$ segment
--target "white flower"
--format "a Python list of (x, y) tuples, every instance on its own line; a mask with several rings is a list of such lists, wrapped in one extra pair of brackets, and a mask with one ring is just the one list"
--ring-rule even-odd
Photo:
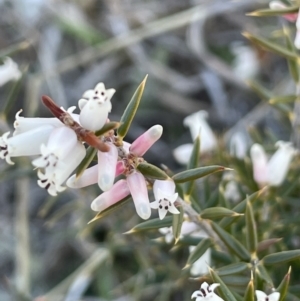
[(243, 159), (244, 159), (247, 153), (247, 147), (248, 149), (247, 141), (245, 135), (241, 132), (236, 132), (231, 136), (229, 145), (230, 151), (230, 155), (242, 160)]
[(0, 65), (0, 86), (2, 86), (11, 80), (16, 81), (22, 76), (22, 74), (18, 68), (18, 66), (11, 58), (7, 57), (6, 57), (2, 65)]
[(83, 94), (83, 98), (79, 100), (78, 104), (81, 111), (79, 116), (80, 124), (85, 128), (92, 131), (96, 131), (102, 128), (104, 124), (105, 124), (107, 120), (108, 114), (111, 110), (111, 102), (110, 100), (115, 92), (115, 89), (105, 89), (104, 83), (100, 83), (92, 90), (88, 90)]
[(274, 145), (279, 148), (270, 159), (268, 162), (267, 156), (263, 148), (260, 144), (255, 144), (251, 147), (250, 151), (250, 155), (252, 160), (253, 166), (253, 176), (255, 180), (258, 184), (262, 186), (266, 184), (273, 186), (280, 186), (284, 180), (288, 171), (290, 163), (295, 154), (295, 150), (290, 142), (279, 141)]
[(278, 292), (274, 292), (269, 295), (266, 295), (263, 291), (257, 290), (255, 292), (257, 299), (257, 301), (278, 301), (280, 297), (280, 293)]
[(39, 186), (46, 189), (51, 195), (55, 196), (59, 192), (64, 190), (65, 188), (61, 186), (62, 184), (70, 175), (83, 159), (85, 155), (85, 149), (81, 142), (77, 142), (77, 137), (74, 131), (66, 127), (61, 127), (53, 130), (47, 142), (47, 146), (44, 144), (41, 145), (41, 156), (33, 161), (32, 164), (38, 168), (44, 168), (44, 173), (38, 171), (39, 180), (38, 181)]
[(0, 138), (0, 158), (5, 159), (8, 164), (15, 164), (11, 161), (11, 157), (25, 156), (29, 156), (36, 155), (40, 154), (40, 148), (41, 144), (46, 143), (50, 135), (54, 128), (53, 126), (49, 125), (44, 125), (15, 136), (8, 138), (10, 132), (3, 134)]
[(210, 285), (207, 285), (209, 284), (205, 282), (201, 284), (200, 290), (195, 291), (192, 295), (191, 298), (196, 298), (195, 301), (218, 301), (224, 301), (224, 300), (214, 293), (215, 288), (221, 285), (218, 283), (214, 283)]
[[(190, 131), (193, 141), (200, 135), (200, 151), (201, 153), (210, 151), (216, 148), (217, 142), (215, 135), (206, 121), (208, 114), (206, 111), (201, 110), (186, 117), (183, 122), (185, 126), (189, 127)], [(181, 164), (187, 164), (189, 160), (193, 148), (193, 144), (185, 144), (176, 148), (173, 152), (175, 159)]]
[(174, 204), (178, 197), (178, 193), (175, 193), (175, 184), (173, 181), (169, 180), (156, 180), (153, 185), (153, 189), (155, 200), (154, 202), (150, 203), (150, 207), (153, 209), (158, 209), (159, 217), (161, 219), (163, 219), (166, 215), (168, 211), (173, 214), (178, 214), (180, 213), (176, 208)]

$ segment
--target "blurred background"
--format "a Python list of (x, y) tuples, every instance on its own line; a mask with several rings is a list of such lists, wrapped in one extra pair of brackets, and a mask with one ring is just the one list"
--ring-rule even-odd
[[(280, 57), (264, 51), (247, 41), (240, 33), (245, 31), (262, 34), (273, 32), (284, 22), (275, 17), (262, 19), (246, 16), (245, 13), (268, 6), (268, 1), (243, 0), (239, 1), (217, 0), (101, 0), (54, 1), (46, 0), (0, 0), (0, 58), (10, 56), (18, 65), (24, 76), (17, 82), (10, 82), (0, 87), (2, 114), (0, 128), (2, 133), (12, 128), (15, 113), (23, 108), (22, 116), (51, 116), (40, 100), (43, 93), (51, 96), (57, 104), (65, 108), (76, 105), (85, 90), (93, 88), (99, 82), (104, 82), (107, 88), (115, 88), (116, 92), (112, 100), (113, 108), (109, 119), (118, 121), (136, 88), (145, 76), (149, 75), (140, 107), (127, 137), (130, 143), (153, 124), (161, 124), (164, 128), (164, 135), (146, 155), (148, 161), (157, 165), (164, 164), (175, 172), (185, 168), (174, 160), (173, 150), (180, 145), (192, 142), (188, 128), (184, 127), (183, 120), (186, 116), (200, 110), (208, 111), (208, 121), (218, 139), (218, 155), (204, 154), (200, 164), (225, 164), (222, 160), (222, 151), (226, 151), (232, 135), (237, 132), (245, 134), (246, 141), (250, 141), (249, 129), (255, 128), (272, 138), (289, 140), (290, 127), (287, 117), (263, 102), (249, 87), (246, 82), (254, 79), (272, 90), (288, 93), (292, 86), (286, 61)], [(0, 300), (69, 300), (189, 300), (192, 290), (198, 288), (198, 283), (188, 281), (188, 276), (177, 278), (188, 254), (185, 248), (169, 253), (170, 247), (153, 240), (161, 236), (156, 232), (146, 235), (122, 235), (140, 221), (131, 203), (126, 205), (112, 215), (88, 225), (94, 214), (90, 209), (90, 203), (100, 192), (97, 186), (77, 191), (69, 189), (54, 199), (36, 185), (36, 175), (28, 159), (16, 159), (14, 167), (0, 161)]]

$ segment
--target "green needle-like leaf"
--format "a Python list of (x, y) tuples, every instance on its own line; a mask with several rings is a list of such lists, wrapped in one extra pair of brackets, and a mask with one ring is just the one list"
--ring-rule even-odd
[(139, 105), (144, 89), (147, 78), (147, 76), (146, 76), (137, 89), (132, 97), (123, 114), (120, 121), (121, 124), (117, 131), (118, 136), (121, 138), (125, 137), (130, 127), (132, 121), (135, 115)]
[(190, 254), (187, 261), (186, 265), (184, 268), (184, 269), (189, 267), (201, 257), (207, 250), (212, 244), (211, 239), (207, 238), (203, 239), (201, 241), (196, 247)]
[(216, 219), (230, 216), (231, 217), (242, 216), (245, 214), (237, 213), (229, 209), (222, 207), (211, 207), (213, 208), (208, 208), (203, 210), (200, 215), (202, 219)]
[(244, 271), (249, 268), (249, 264), (244, 262), (237, 262), (239, 263), (234, 263), (223, 267), (218, 269), (218, 275), (221, 276), (225, 276), (234, 274), (243, 272)]
[(251, 278), (248, 285), (244, 295), (244, 301), (254, 301), (255, 298), (254, 289), (253, 277), (251, 277)]
[(118, 122), (109, 122), (107, 123), (99, 130), (95, 132), (96, 137), (97, 136), (100, 136), (106, 133), (111, 130), (117, 129), (120, 125), (120, 123)]
[(172, 230), (174, 236), (175, 242), (176, 245), (180, 237), (183, 220), (184, 212), (182, 207), (178, 207), (177, 209), (181, 212), (179, 214), (175, 214), (173, 215)]
[(256, 225), (253, 212), (252, 206), (250, 202), (251, 201), (247, 201), (246, 210), (246, 235), (247, 247), (250, 252), (252, 256), (252, 258), (256, 258), (257, 242), (257, 232)]
[(283, 96), (279, 96), (273, 97), (269, 100), (269, 103), (273, 105), (273, 104), (288, 103), (292, 103), (296, 100), (297, 96), (295, 95), (287, 95)]
[(287, 273), (284, 277), (280, 284), (276, 290), (277, 291), (281, 294), (280, 295), (279, 301), (283, 301), (285, 298), (287, 294), (290, 281), (291, 267), (289, 267), (289, 269)]
[(141, 223), (133, 227), (132, 229), (125, 233), (125, 234), (129, 234), (138, 232), (150, 230), (157, 229), (165, 227), (170, 227), (172, 224), (172, 216), (166, 216), (165, 218), (161, 220), (158, 218), (151, 219)]
[(165, 180), (169, 179), (169, 176), (162, 170), (154, 165), (150, 164), (146, 162), (142, 162), (144, 163), (140, 163), (137, 167), (137, 170), (141, 172), (145, 177), (148, 177), (160, 180)]
[(258, 276), (272, 287), (274, 287), (273, 282), (269, 274), (263, 264), (260, 262), (256, 267), (256, 272)]
[(211, 222), (211, 223), (213, 229), (224, 243), (228, 248), (229, 249), (242, 260), (248, 262), (249, 262), (251, 258), (250, 254), (246, 248), (237, 240), (231, 235), (220, 227), (219, 225), (214, 222)]
[(98, 150), (92, 147), (88, 147), (85, 158), (83, 159), (79, 165), (76, 170), (76, 178), (79, 178), (88, 167), (94, 158)]
[(248, 16), (262, 17), (263, 16), (278, 16), (287, 14), (296, 13), (299, 11), (299, 7), (295, 6), (291, 6), (291, 7), (282, 8), (278, 9), (262, 9), (254, 11), (250, 13), (247, 13)]
[[(199, 162), (200, 146), (200, 136), (198, 135), (194, 142), (192, 153), (187, 166), (187, 170), (193, 169), (198, 167)], [(192, 179), (192, 181), (186, 182), (184, 186), (184, 191), (185, 195), (190, 195), (193, 188), (194, 182)]]
[(272, 42), (266, 39), (261, 37), (255, 36), (247, 32), (244, 32), (243, 35), (248, 39), (255, 44), (260, 46), (267, 50), (268, 50), (284, 57), (289, 59), (293, 59), (297, 60), (298, 56), (293, 52), (287, 49), (280, 46), (279, 45), (279, 44)]
[(174, 175), (172, 178), (177, 183), (183, 183), (189, 181), (198, 179), (219, 171), (232, 170), (221, 166), (209, 166), (205, 167), (202, 167), (196, 168), (189, 170), (184, 171)]
[(252, 90), (262, 99), (267, 101), (272, 98), (272, 92), (269, 90), (268, 90), (259, 83), (258, 82), (253, 80), (250, 80), (246, 82)]
[(280, 252), (267, 255), (262, 259), (263, 264), (266, 265), (271, 265), (275, 264), (288, 262), (293, 260), (300, 259), (300, 249), (296, 249), (298, 250), (286, 251)]
[(217, 288), (219, 293), (220, 297), (227, 301), (236, 301), (236, 299), (234, 296), (222, 280), (216, 272), (210, 268), (209, 271), (212, 279), (214, 283), (218, 283), (221, 285)]
[[(240, 213), (244, 213), (246, 209), (247, 200), (248, 200), (252, 203), (251, 204), (253, 203), (265, 192), (266, 188), (266, 187), (252, 194), (237, 205), (232, 209), (235, 212)], [(225, 217), (227, 218), (223, 218), (219, 223), (219, 225), (223, 228), (225, 228), (232, 224), (237, 218), (238, 217)]]

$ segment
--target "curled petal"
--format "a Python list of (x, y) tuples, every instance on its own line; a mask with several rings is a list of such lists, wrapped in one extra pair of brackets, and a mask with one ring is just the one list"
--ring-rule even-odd
[(98, 151), (98, 184), (101, 190), (106, 191), (112, 187), (116, 173), (116, 168), (118, 156), (118, 151), (116, 147), (112, 144), (109, 144), (110, 148), (108, 152), (102, 152)]
[(151, 216), (151, 211), (149, 201), (147, 188), (144, 176), (140, 173), (138, 172), (134, 172), (128, 176), (127, 179), (127, 183), (134, 202), (135, 207), (138, 215), (143, 219), (147, 219)]
[(163, 129), (161, 125), (156, 125), (154, 126), (153, 126), (135, 140), (130, 147), (130, 152), (131, 152), (139, 156), (143, 156), (146, 152), (161, 136), (162, 135)]
[(102, 211), (118, 202), (130, 194), (130, 193), (126, 180), (122, 179), (115, 183), (111, 188), (111, 189), (105, 192), (100, 195), (94, 200), (93, 201), (91, 205), (91, 209), (95, 211)]

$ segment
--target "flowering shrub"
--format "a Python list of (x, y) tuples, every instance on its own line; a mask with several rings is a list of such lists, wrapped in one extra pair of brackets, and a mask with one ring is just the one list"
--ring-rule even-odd
[[(145, 159), (147, 153), (163, 134), (163, 125), (155, 124), (129, 142), (128, 135), (142, 98), (146, 83), (146, 77), (137, 88), (119, 120), (112, 120), (115, 89), (106, 89), (104, 83), (98, 83), (94, 89), (88, 90), (78, 99), (78, 112), (75, 107), (66, 108), (60, 107), (48, 96), (42, 96), (42, 102), (54, 117), (43, 117), (21, 116), (22, 111), (16, 112), (13, 133), (3, 132), (0, 138), (0, 157), (6, 165), (21, 164), (16, 157), (29, 157), (31, 162), (30, 172), (36, 172), (38, 186), (46, 191), (49, 196), (58, 197), (64, 190), (75, 194), (80, 200), (85, 199), (91, 208), (78, 224), (101, 238), (89, 238), (94, 252), (83, 267), (59, 287), (35, 300), (61, 300), (75, 290), (87, 291), (92, 282), (93, 273), (99, 272), (101, 280), (115, 273), (121, 275), (117, 288), (110, 288), (114, 295), (121, 295), (118, 290), (124, 289), (130, 294), (136, 293), (141, 300), (248, 301), (278, 301), (299, 299), (299, 262), (300, 256), (298, 207), (299, 195), (299, 158), (300, 134), (299, 86), (300, 81), (298, 47), (299, 3), (272, 1), (269, 8), (251, 12), (252, 16), (282, 16), (290, 21), (296, 32), (296, 39), (292, 38), (285, 27), (282, 32), (285, 46), (268, 39), (248, 33), (243, 34), (258, 46), (281, 55), (287, 59), (294, 83), (294, 94), (279, 96), (254, 81), (248, 83), (259, 95), (283, 114), (290, 123), (289, 129), (292, 142), (282, 141), (275, 135), (258, 134), (248, 137), (239, 128), (227, 139), (215, 134), (209, 124), (208, 113), (202, 110), (191, 114), (184, 119), (183, 125), (189, 128), (193, 143), (182, 144), (174, 149), (174, 157), (180, 165), (180, 171), (165, 165), (156, 166)], [(113, 228), (105, 238), (96, 230), (105, 217), (109, 217), (108, 227)], [(21, 78), (18, 69), (14, 76), (10, 75), (4, 82)], [(92, 185), (96, 192), (93, 197), (87, 187)], [(125, 250), (121, 257), (121, 263), (117, 264), (120, 249)], [(91, 219), (91, 212), (95, 210), (96, 216)], [(127, 272), (128, 265), (134, 276)], [(173, 291), (180, 292), (174, 298)]]

